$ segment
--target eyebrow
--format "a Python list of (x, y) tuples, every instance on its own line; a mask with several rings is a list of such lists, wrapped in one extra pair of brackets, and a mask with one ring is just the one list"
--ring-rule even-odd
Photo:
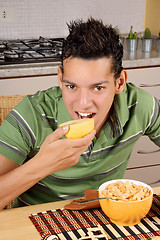
[(108, 84), (108, 80), (103, 80), (105, 81), (102, 81), (92, 84), (92, 86), (103, 85), (104, 84)]
[(76, 85), (76, 84), (68, 80), (64, 79), (62, 79), (63, 84), (64, 83), (67, 83), (72, 85)]
[[(94, 86), (106, 84), (109, 82), (107, 80), (103, 80), (105, 81), (101, 81), (93, 84), (90, 86)], [(65, 79), (62, 79), (62, 82), (67, 83), (73, 85), (78, 85), (76, 84), (75, 83)]]

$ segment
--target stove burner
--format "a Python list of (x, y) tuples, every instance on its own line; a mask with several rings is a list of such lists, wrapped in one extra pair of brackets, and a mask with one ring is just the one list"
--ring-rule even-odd
[(62, 47), (63, 46), (63, 42), (61, 41), (53, 41), (53, 44), (58, 47)]
[(40, 41), (40, 45), (41, 47), (52, 46), (52, 43), (48, 41)]
[(6, 48), (6, 47), (4, 43), (0, 43), (0, 49), (2, 49)]
[(7, 59), (17, 59), (21, 56), (16, 52), (11, 50), (5, 50), (4, 53), (4, 57)]
[(41, 47), (52, 46), (52, 44), (51, 40), (44, 39), (44, 38), (40, 36), (39, 39), (39, 43)]
[(52, 42), (49, 40), (47, 40), (42, 37), (40, 37), (39, 40), (39, 45), (42, 47), (52, 46)]

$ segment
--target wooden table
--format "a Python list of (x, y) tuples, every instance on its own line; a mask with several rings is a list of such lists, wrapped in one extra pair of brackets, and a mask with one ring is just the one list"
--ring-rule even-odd
[[(72, 200), (65, 200), (67, 201), (62, 201), (31, 206), (5, 210), (0, 211), (0, 240), (39, 240), (41, 239), (40, 235), (30, 220), (28, 216), (32, 214), (45, 211), (50, 210), (61, 208), (66, 204), (70, 202)], [(153, 188), (155, 194), (160, 194), (160, 187), (156, 187), (158, 188)]]

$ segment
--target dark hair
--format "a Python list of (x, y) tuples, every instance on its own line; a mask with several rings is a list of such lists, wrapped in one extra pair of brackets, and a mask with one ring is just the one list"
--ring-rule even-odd
[(70, 57), (82, 58), (87, 59), (96, 59), (104, 57), (111, 58), (112, 62), (112, 67), (111, 71), (115, 73), (114, 74), (115, 79), (118, 78), (123, 68), (122, 66), (123, 48), (119, 40), (119, 36), (114, 28), (110, 25), (104, 25), (101, 20), (97, 20), (90, 18), (85, 22), (82, 20), (73, 21), (68, 24), (69, 34), (65, 40), (64, 39), (62, 54), (62, 65), (64, 60)]

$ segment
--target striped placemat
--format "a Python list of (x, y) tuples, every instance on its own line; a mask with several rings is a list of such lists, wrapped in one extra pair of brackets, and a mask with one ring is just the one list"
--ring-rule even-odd
[(32, 222), (43, 239), (47, 239), (47, 236), (56, 235), (57, 239), (66, 240), (71, 240), (78, 239), (82, 237), (87, 236), (87, 229), (96, 226), (101, 225), (105, 231), (109, 239), (129, 240), (140, 239), (146, 238), (149, 239), (155, 236), (160, 236), (160, 195), (154, 195), (152, 207), (151, 207), (150, 211), (146, 217), (142, 219), (140, 223), (136, 225), (132, 226), (118, 226), (111, 222), (107, 216), (102, 212), (101, 208), (85, 210), (71, 210), (61, 209), (51, 210), (44, 212), (40, 212), (35, 214), (31, 214), (29, 217)]

